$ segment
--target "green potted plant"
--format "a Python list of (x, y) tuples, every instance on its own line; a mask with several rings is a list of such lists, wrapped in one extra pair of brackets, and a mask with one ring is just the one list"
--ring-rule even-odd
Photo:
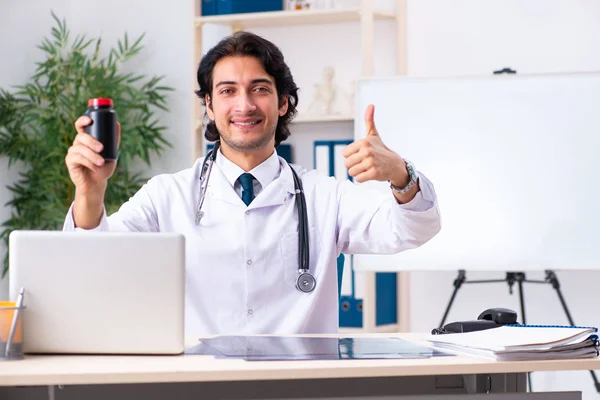
[[(108, 187), (105, 202), (108, 215), (113, 212), (145, 183), (148, 178), (132, 171), (132, 165), (140, 160), (149, 166), (151, 154), (159, 154), (171, 144), (162, 136), (167, 127), (161, 126), (155, 115), (157, 109), (168, 111), (165, 94), (173, 89), (161, 84), (163, 77), (147, 77), (141, 74), (120, 72), (122, 65), (141, 52), (143, 35), (130, 43), (127, 34), (104, 56), (101, 51), (102, 38), (87, 39), (84, 34), (72, 38), (65, 22), (52, 13), (56, 26), (51, 29), (51, 38), (44, 37), (39, 46), (45, 55), (28, 83), (16, 87), (13, 93), (0, 88), (0, 156), (8, 156), (9, 168), (17, 163), (21, 171), (18, 181), (7, 187), (13, 198), (5, 205), (11, 207), (11, 217), (1, 223), (0, 239), (7, 243), (10, 232), (19, 229), (52, 230), (61, 229), (67, 211), (74, 197), (74, 187), (69, 178), (64, 159), (76, 133), (73, 122), (87, 109), (87, 99), (95, 97), (109, 97), (113, 99), (122, 131), (118, 165)], [(3, 277), (8, 270), (8, 253), (4, 259)]]

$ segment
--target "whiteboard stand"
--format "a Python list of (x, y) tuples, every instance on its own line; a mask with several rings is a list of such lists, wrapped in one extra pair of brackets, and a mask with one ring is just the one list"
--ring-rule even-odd
[[(571, 326), (576, 326), (567, 306), (566, 301), (560, 289), (560, 284), (554, 270), (545, 270), (545, 280), (528, 280), (524, 272), (506, 272), (506, 279), (476, 280), (467, 281), (466, 276), (466, 271), (461, 269), (453, 283), (454, 289), (450, 298), (446, 309), (439, 325), (439, 329), (443, 328), (450, 310), (458, 291), (464, 284), (487, 283), (492, 283), (507, 282), (509, 289), (509, 293), (513, 295), (513, 287), (516, 282), (518, 287), (522, 324), (526, 324), (525, 310), (523, 292), (523, 283), (534, 283), (551, 284), (558, 296), (564, 311)], [(596, 389), (600, 394), (600, 383), (597, 378), (594, 371), (590, 371)], [(528, 384), (530, 393), (532, 391), (531, 378), (530, 373), (528, 373)]]

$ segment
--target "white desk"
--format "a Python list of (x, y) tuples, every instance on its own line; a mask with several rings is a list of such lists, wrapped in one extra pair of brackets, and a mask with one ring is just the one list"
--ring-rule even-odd
[[(368, 398), (403, 395), (406, 400), (420, 394), (430, 395), (418, 399), (451, 398), (464, 398), (467, 393), (474, 399), (482, 398), (479, 393), (492, 392), (502, 397), (485, 397), (486, 399), (507, 398), (525, 390), (525, 373), (531, 371), (555, 371), (600, 369), (600, 359), (520, 362), (496, 362), (468, 356), (453, 356), (425, 359), (305, 361), (285, 361), (249, 362), (237, 359), (218, 359), (208, 356), (192, 355), (170, 356), (43, 356), (28, 356), (22, 361), (0, 362), (0, 398), (8, 400), (26, 398), (31, 400), (52, 398), (49, 393), (57, 400), (77, 399), (130, 398), (156, 399), (163, 398), (225, 398), (229, 399), (252, 398), (328, 398), (339, 397)], [(580, 394), (560, 393), (560, 399), (580, 399)], [(395, 336), (410, 340), (418, 340), (419, 335), (399, 334)], [(537, 398), (538, 394), (524, 394), (516, 398)], [(378, 333), (360, 336), (383, 336)], [(549, 394), (544, 394), (544, 399), (552, 399)]]

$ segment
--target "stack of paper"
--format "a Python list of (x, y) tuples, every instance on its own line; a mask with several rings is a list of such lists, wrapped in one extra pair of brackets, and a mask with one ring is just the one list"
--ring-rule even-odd
[(496, 328), (474, 332), (431, 335), (425, 339), (438, 349), (455, 353), (464, 353), (486, 357), (498, 360), (527, 360), (593, 358), (598, 356), (599, 346), (597, 328), (583, 327), (520, 325), (507, 325)]

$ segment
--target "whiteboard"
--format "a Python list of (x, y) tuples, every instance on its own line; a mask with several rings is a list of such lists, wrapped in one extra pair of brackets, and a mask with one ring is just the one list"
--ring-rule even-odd
[[(447, 78), (411, 78), (401, 77), (364, 79), (357, 83), (355, 139), (364, 138), (364, 110), (368, 104), (375, 104), (375, 124), (386, 145), (415, 164), (416, 168), (433, 182), (438, 197), (443, 229), (435, 238), (421, 247), (393, 255), (356, 255), (355, 263), (356, 270), (489, 270), (494, 271), (562, 269), (600, 269), (600, 72), (568, 74), (511, 75)], [(389, 190), (388, 184), (367, 182), (381, 190)]]

